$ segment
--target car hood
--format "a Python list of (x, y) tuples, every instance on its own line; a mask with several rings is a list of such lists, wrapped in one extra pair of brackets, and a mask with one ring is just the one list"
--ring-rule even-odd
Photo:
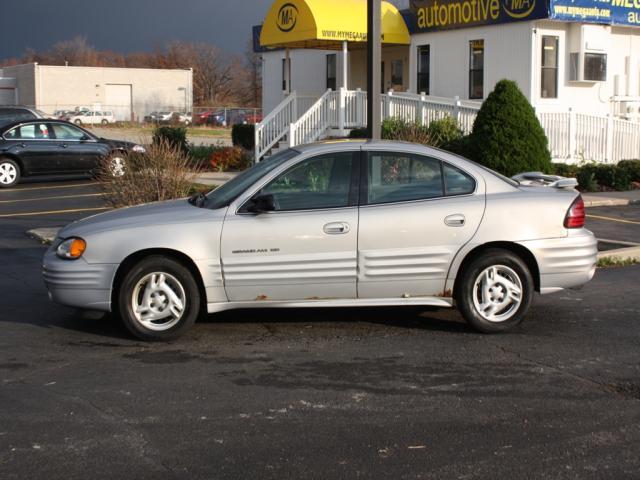
[(136, 143), (125, 141), (109, 139), (104, 138), (100, 138), (100, 141), (107, 144), (113, 148), (114, 149), (130, 150), (134, 145), (135, 147)]
[(199, 208), (190, 204), (186, 198), (168, 201), (151, 203), (138, 206), (123, 208), (95, 215), (72, 223), (63, 228), (57, 235), (61, 238), (67, 238), (73, 236), (86, 237), (104, 231), (111, 231), (121, 229), (136, 229), (159, 225), (171, 225), (191, 223), (201, 221), (223, 220), (226, 209), (214, 210)]

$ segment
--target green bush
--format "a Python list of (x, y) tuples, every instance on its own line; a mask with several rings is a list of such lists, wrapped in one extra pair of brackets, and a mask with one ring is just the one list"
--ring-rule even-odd
[(200, 168), (208, 168), (210, 159), (214, 152), (218, 149), (222, 147), (222, 144), (216, 146), (212, 145), (204, 145), (196, 146), (190, 145), (189, 150), (189, 157), (193, 165)]
[(552, 163), (551, 173), (555, 175), (571, 178), (577, 178), (579, 168), (576, 164), (556, 163)]
[(526, 171), (534, 171), (551, 172), (551, 157), (548, 147), (548, 141), (532, 107), (515, 82), (501, 79), (483, 103), (475, 121), (470, 140), (470, 152), (472, 159), (507, 176)]
[(444, 118), (430, 122), (427, 129), (429, 135), (433, 146), (449, 150), (449, 147), (457, 145), (464, 136), (463, 132), (458, 123), (452, 116), (445, 116)]
[(623, 160), (617, 163), (617, 167), (626, 171), (628, 175), (631, 182), (640, 182), (640, 160)]
[(162, 125), (164, 126), (157, 126), (153, 133), (153, 144), (158, 145), (164, 143), (179, 150), (184, 153), (188, 153), (188, 144), (186, 136), (187, 132), (186, 127)]
[(240, 146), (247, 150), (253, 150), (255, 146), (255, 124), (233, 124), (231, 134), (233, 146)]
[(350, 131), (349, 136), (350, 139), (366, 139), (367, 137), (367, 128), (355, 128)]
[(381, 135), (382, 139), (391, 140), (404, 141), (426, 145), (432, 145), (432, 139), (427, 127), (417, 122), (408, 122), (398, 118), (390, 118), (383, 121), (381, 125)]

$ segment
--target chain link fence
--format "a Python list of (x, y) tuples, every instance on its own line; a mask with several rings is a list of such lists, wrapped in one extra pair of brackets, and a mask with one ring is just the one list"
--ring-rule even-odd
[(30, 107), (41, 111), (47, 117), (66, 120), (79, 125), (103, 125), (132, 123), (137, 124), (149, 124), (153, 125), (164, 124), (186, 125), (229, 128), (235, 124), (251, 124), (260, 122), (262, 118), (262, 109), (256, 108), (221, 106), (203, 106), (195, 107), (191, 110), (180, 109), (173, 106), (160, 106), (137, 108), (131, 106), (95, 104), (91, 105), (40, 105)]

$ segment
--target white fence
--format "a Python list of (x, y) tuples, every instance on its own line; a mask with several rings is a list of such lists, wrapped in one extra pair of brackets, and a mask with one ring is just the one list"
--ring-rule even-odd
[[(348, 129), (365, 127), (367, 115), (367, 93), (361, 90), (349, 91), (341, 88), (339, 91), (327, 91), (318, 99), (310, 101), (309, 97), (299, 97), (293, 92), (270, 114), (261, 123), (256, 125), (256, 162), (280, 141), (287, 138), (290, 146), (312, 142), (330, 135), (345, 136)], [(558, 112), (539, 112), (537, 115), (549, 141), (549, 147), (553, 160), (571, 163), (579, 161), (592, 161), (613, 163), (620, 160), (640, 158), (640, 123), (618, 119), (611, 116), (596, 116), (570, 110)], [(382, 118), (400, 118), (407, 121), (416, 121), (425, 125), (435, 120), (450, 116), (456, 119), (464, 133), (470, 133), (481, 103), (473, 101), (394, 92), (382, 94)], [(300, 108), (300, 98), (305, 98), (305, 108)]]

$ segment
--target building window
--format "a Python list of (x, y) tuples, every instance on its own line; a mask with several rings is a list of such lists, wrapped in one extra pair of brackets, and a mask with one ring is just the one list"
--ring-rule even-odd
[(326, 88), (335, 91), (336, 89), (336, 70), (337, 58), (336, 54), (330, 54), (326, 56)]
[(282, 90), (285, 91), (287, 90), (287, 62), (286, 58), (282, 58)]
[(417, 85), (417, 93), (424, 93), (428, 95), (430, 94), (430, 45), (418, 46), (418, 62)]
[(541, 98), (558, 98), (558, 50), (559, 38), (556, 36), (543, 36), (542, 41), (541, 81)]
[(606, 54), (592, 53), (584, 53), (584, 81), (606, 81), (606, 74), (607, 56)]
[(469, 99), (482, 99), (484, 95), (483, 89), (484, 77), (484, 40), (473, 40), (469, 42), (470, 47), (469, 70)]
[(393, 86), (403, 86), (403, 60), (393, 60), (391, 64), (391, 82)]

